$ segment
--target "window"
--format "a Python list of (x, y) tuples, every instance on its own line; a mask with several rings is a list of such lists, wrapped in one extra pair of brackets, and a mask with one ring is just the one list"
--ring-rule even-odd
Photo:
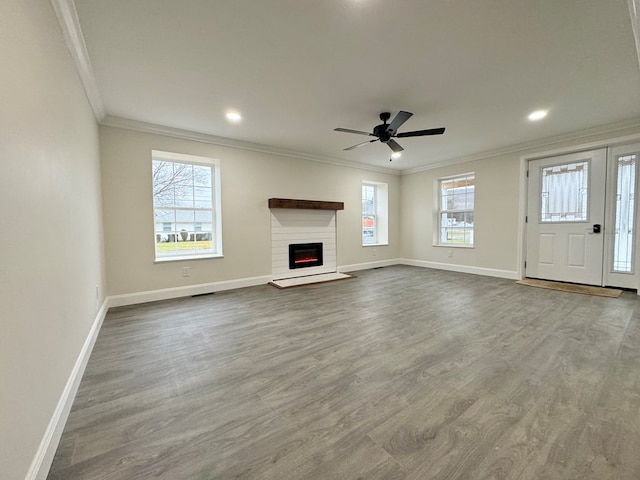
[(189, 258), (216, 257), (222, 255), (221, 232), (219, 160), (167, 152), (152, 151), (152, 162), (153, 196), (155, 241), (155, 261), (177, 260)]
[(363, 245), (376, 243), (377, 238), (376, 237), (376, 190), (375, 185), (363, 184), (362, 187), (362, 241)]
[(613, 264), (612, 271), (618, 273), (633, 273), (633, 249), (634, 235), (636, 168), (637, 160), (637, 153), (616, 156), (616, 195)]
[(388, 185), (385, 183), (371, 182), (362, 182), (362, 242), (363, 246), (370, 245), (384, 245), (388, 244)]
[(452, 246), (474, 246), (474, 209), (475, 173), (470, 173), (463, 175), (438, 180), (439, 202), (438, 218), (439, 230), (439, 236), (437, 244)]

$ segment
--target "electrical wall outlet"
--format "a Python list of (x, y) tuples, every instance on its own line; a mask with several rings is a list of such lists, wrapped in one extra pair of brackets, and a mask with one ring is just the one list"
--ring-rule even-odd
[(190, 275), (190, 268), (188, 267), (182, 267), (182, 276), (185, 277), (189, 277)]
[(372, 250), (372, 255), (373, 257), (377, 257), (377, 250), (378, 249), (374, 248)]
[(448, 255), (448, 258), (452, 258), (453, 256), (453, 251), (454, 250), (450, 249), (448, 251), (447, 257)]

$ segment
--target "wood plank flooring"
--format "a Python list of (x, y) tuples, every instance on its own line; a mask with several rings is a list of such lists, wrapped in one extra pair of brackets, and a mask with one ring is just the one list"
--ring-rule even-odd
[(508, 280), (404, 266), (358, 272), (358, 279), (282, 290), (266, 285), (189, 298), (113, 309), (107, 315), (84, 376), (49, 475), (48, 480), (257, 479), (586, 480), (638, 480), (640, 471), (640, 302), (634, 293), (626, 292), (619, 298), (594, 297), (527, 287)]

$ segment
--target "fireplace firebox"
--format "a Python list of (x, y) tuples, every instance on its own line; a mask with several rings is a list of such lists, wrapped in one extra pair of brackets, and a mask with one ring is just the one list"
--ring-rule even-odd
[(289, 269), (295, 269), (319, 266), (323, 265), (323, 243), (307, 243), (303, 244), (289, 244)]

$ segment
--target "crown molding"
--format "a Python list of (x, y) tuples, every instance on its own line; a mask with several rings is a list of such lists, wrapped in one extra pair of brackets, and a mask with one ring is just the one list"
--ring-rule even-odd
[(100, 122), (106, 117), (106, 111), (102, 99), (97, 86), (97, 82), (91, 64), (79, 21), (76, 8), (73, 0), (50, 0), (64, 36), (67, 47), (74, 61), (75, 66), (94, 115), (97, 121)]
[[(463, 163), (539, 148), (551, 146), (563, 142), (577, 140), (592, 135), (611, 133), (627, 128), (640, 127), (640, 119), (635, 119), (548, 138), (504, 147), (467, 156), (447, 159), (419, 167), (403, 170), (381, 167), (300, 152), (293, 151), (196, 132), (117, 117), (107, 116), (87, 50), (74, 1), (70, 0), (50, 0), (64, 36), (67, 47), (72, 57), (96, 120), (103, 125), (163, 135), (178, 138), (264, 153), (271, 154), (396, 175), (407, 175), (455, 164)], [(638, 60), (640, 67), (640, 0), (627, 0)]]
[(402, 170), (399, 175), (408, 175), (447, 166), (481, 160), (514, 153), (523, 154), (528, 150), (551, 147), (566, 142), (578, 140), (595, 135), (604, 134), (609, 134), (614, 135), (619, 132), (631, 128), (640, 128), (640, 117), (628, 120), (622, 121), (582, 130), (567, 134), (559, 135), (508, 146), (471, 155), (443, 160), (416, 168)]
[(115, 116), (107, 115), (100, 123), (101, 125), (148, 133), (221, 146), (256, 152), (276, 155), (334, 165), (395, 175), (400, 175), (400, 171), (395, 169), (374, 166), (355, 162), (351, 162), (307, 153), (288, 150), (250, 142), (221, 137), (209, 134), (139, 121)]

